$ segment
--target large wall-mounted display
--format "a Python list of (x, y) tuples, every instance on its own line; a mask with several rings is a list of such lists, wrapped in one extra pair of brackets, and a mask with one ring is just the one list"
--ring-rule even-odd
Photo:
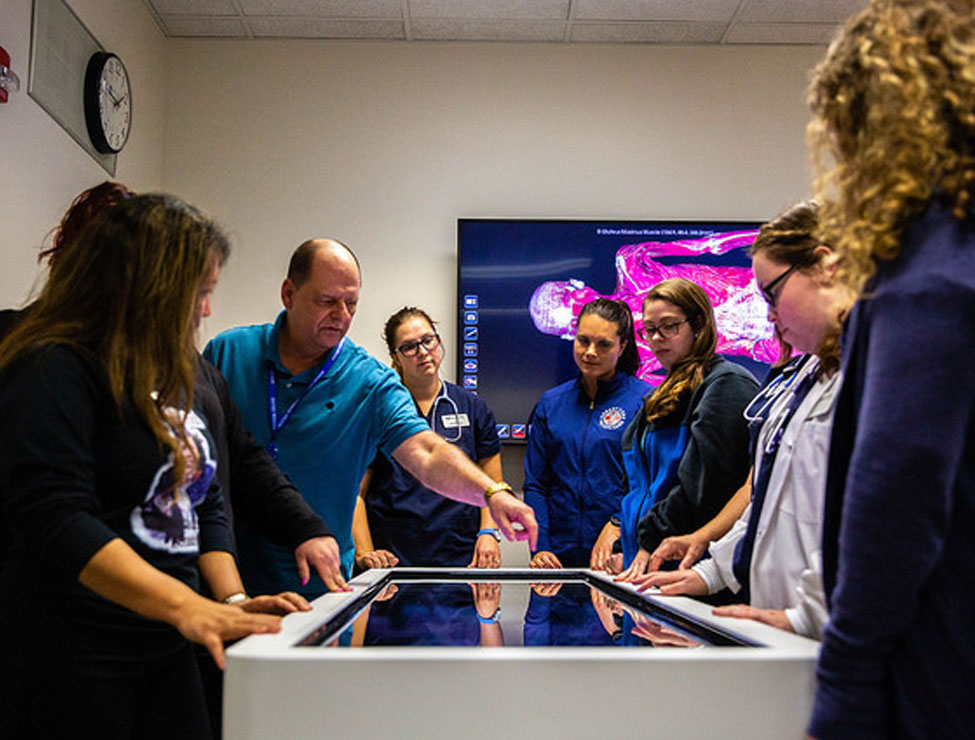
[[(719, 333), (718, 352), (750, 369), (761, 380), (779, 353), (767, 312), (767, 306), (752, 276), (748, 251), (759, 229), (757, 222), (512, 220), (508, 219), (459, 219), (458, 224), (458, 383), (480, 394), (494, 410), (503, 440), (525, 440), (530, 413), (543, 391), (576, 376), (571, 344), (578, 314), (584, 304), (597, 297), (623, 299), (633, 310), (636, 329), (642, 328), (641, 303), (651, 286), (667, 278), (685, 277), (703, 286), (713, 302)], [(663, 371), (646, 342), (636, 338), (641, 360), (639, 376), (654, 385), (662, 381)]]

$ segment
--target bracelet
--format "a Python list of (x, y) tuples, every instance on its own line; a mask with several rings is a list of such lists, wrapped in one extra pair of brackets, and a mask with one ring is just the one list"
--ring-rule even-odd
[(619, 527), (621, 526), (621, 518), (617, 515), (612, 515), (609, 520), (609, 523), (614, 526)]
[(495, 624), (499, 622), (501, 611), (499, 606), (491, 617), (487, 618), (482, 617), (479, 613), (475, 613), (479, 622), (479, 623), (487, 625), (491, 624)]
[(244, 592), (236, 592), (225, 597), (222, 601), (223, 604), (228, 605), (232, 605), (247, 601), (249, 599), (248, 595)]
[(496, 528), (483, 528), (478, 531), (476, 536), (479, 537), (483, 535), (489, 535), (493, 537), (500, 543), (501, 537), (499, 530)]
[(504, 491), (513, 494), (513, 490), (510, 485), (502, 481), (494, 483), (488, 486), (484, 491), (485, 504), (487, 504), (491, 497), (496, 494)]

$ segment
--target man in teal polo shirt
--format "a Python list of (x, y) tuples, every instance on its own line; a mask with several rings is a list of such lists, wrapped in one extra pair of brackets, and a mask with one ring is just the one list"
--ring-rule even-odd
[[(533, 547), (538, 529), (531, 509), (515, 497), (507, 484), (493, 481), (458, 449), (431, 431), (396, 374), (346, 337), (357, 305), (361, 281), (358, 260), (344, 244), (330, 238), (305, 241), (293, 254), (280, 294), (285, 308), (274, 323), (241, 327), (221, 333), (208, 344), (203, 354), (223, 372), (248, 429), (261, 445), (266, 446), (312, 507), (326, 521), (338, 539), (345, 575), (350, 575), (354, 553), (351, 528), (359, 482), (378, 449), (391, 456), (428, 487), (448, 497), (476, 506), (488, 506), (495, 521), (509, 539), (529, 539)], [(297, 582), (291, 554), (240, 524), (238, 531), (240, 569), (249, 592), (270, 593), (292, 590), (314, 596), (319, 590)]]

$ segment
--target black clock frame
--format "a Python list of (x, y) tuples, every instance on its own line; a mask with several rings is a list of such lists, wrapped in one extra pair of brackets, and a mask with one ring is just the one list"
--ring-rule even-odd
[(117, 154), (126, 143), (129, 132), (126, 132), (126, 139), (118, 149), (114, 148), (108, 141), (105, 135), (101, 120), (99, 101), (99, 84), (102, 72), (108, 61), (113, 58), (118, 59), (124, 70), (124, 65), (115, 53), (108, 52), (95, 52), (90, 58), (86, 68), (84, 88), (84, 108), (86, 125), (90, 139), (95, 149), (102, 154)]

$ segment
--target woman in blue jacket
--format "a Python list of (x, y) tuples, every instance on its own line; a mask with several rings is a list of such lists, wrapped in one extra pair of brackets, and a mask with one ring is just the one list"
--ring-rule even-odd
[(663, 281), (650, 290), (643, 302), (643, 336), (668, 376), (647, 400), (641, 412), (623, 434), (623, 458), (629, 485), (618, 515), (624, 572), (619, 579), (630, 580), (647, 573), (651, 554), (667, 536), (690, 533), (712, 519), (746, 480), (750, 469), (749, 431), (742, 413), (759, 388), (750, 372), (715, 353), (717, 335), (712, 303), (703, 289), (689, 280), (678, 278)]
[(621, 301), (599, 298), (585, 305), (579, 315), (573, 355), (580, 374), (576, 378), (545, 392), (532, 413), (525, 463), (524, 500), (533, 508), (539, 524), (538, 543), (530, 564), (534, 568), (590, 567), (592, 552), (604, 523), (617, 511), (625, 487), (620, 444), (625, 425), (637, 415), (651, 386), (633, 376), (639, 365), (631, 309)]

